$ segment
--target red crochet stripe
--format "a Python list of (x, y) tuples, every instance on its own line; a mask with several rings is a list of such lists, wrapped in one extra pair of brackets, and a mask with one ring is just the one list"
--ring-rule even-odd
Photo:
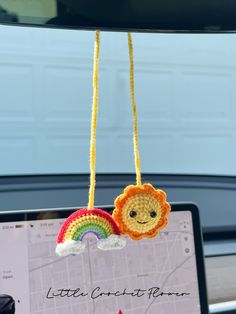
[(114, 232), (114, 234), (120, 235), (120, 231), (112, 216), (108, 213), (100, 209), (94, 208), (93, 210), (89, 210), (85, 208), (76, 211), (69, 216), (65, 221), (62, 226), (57, 238), (57, 244), (63, 242), (64, 235), (66, 232), (70, 224), (76, 219), (81, 216), (86, 215), (89, 213), (91, 213), (102, 217), (108, 220), (111, 225), (112, 225)]

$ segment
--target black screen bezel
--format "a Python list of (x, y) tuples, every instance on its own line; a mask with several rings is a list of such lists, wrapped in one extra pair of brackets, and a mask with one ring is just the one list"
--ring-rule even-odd
[[(207, 291), (206, 279), (204, 258), (203, 247), (203, 240), (199, 212), (197, 205), (190, 203), (171, 203), (171, 211), (175, 212), (186, 211), (190, 211), (192, 216), (194, 239), (196, 262), (197, 268), (198, 284), (200, 303), (201, 310), (201, 314), (209, 314)], [(33, 210), (0, 212), (0, 223), (3, 222), (31, 221), (36, 220), (45, 219), (55, 219), (66, 218), (77, 209), (80, 209), (80, 207), (76, 208), (51, 209), (41, 210)], [(100, 208), (112, 214), (113, 206), (97, 206)], [(52, 218), (48, 218), (50, 213), (53, 214)], [(43, 214), (47, 214), (47, 218), (45, 218)]]

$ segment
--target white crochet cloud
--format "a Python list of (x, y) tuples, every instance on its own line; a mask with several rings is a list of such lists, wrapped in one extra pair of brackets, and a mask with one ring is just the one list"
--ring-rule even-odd
[(109, 238), (98, 240), (97, 245), (98, 248), (102, 250), (110, 250), (121, 249), (125, 247), (126, 245), (126, 241), (125, 237), (113, 234), (108, 237)]
[(61, 243), (57, 244), (56, 249), (56, 253), (60, 256), (65, 256), (73, 254), (79, 255), (80, 254), (85, 250), (85, 245), (83, 242), (79, 241), (69, 240), (67, 240), (63, 243)]

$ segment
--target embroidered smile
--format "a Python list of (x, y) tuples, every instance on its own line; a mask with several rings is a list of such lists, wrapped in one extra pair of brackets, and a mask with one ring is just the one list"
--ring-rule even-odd
[(145, 222), (137, 221), (139, 224), (145, 224), (149, 222), (150, 221), (143, 221)]

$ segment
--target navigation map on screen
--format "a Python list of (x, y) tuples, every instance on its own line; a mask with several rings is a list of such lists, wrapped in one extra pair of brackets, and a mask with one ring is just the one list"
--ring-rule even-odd
[(85, 239), (87, 246), (86, 251), (79, 256), (59, 257), (55, 255), (55, 241), (57, 234), (64, 219), (55, 219), (0, 223), (0, 245), (1, 249), (0, 268), (0, 293), (12, 295), (16, 302), (16, 314), (118, 314), (120, 309), (126, 314), (200, 314), (200, 306), (191, 211), (181, 211), (179, 212), (171, 212), (168, 226), (157, 238), (146, 240), (136, 241), (128, 240), (125, 249), (113, 251), (102, 251), (96, 248), (96, 239), (89, 237)]

